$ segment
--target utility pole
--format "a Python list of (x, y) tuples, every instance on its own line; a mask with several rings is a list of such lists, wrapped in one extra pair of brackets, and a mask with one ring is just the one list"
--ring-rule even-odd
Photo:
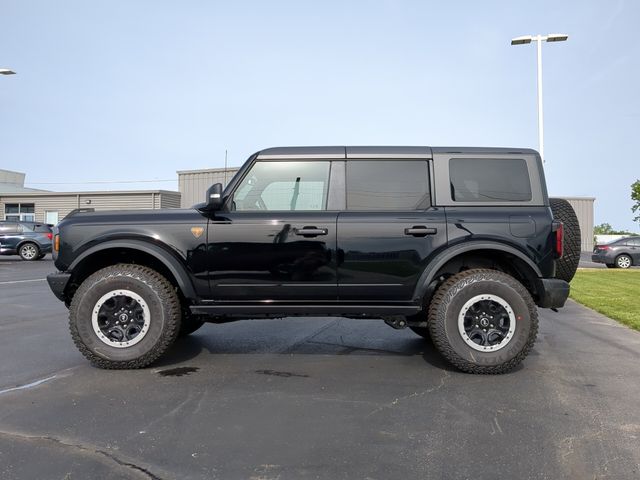
[(533, 41), (536, 41), (537, 45), (537, 89), (538, 111), (538, 126), (539, 148), (539, 152), (543, 162), (545, 162), (544, 149), (544, 137), (543, 114), (543, 100), (542, 77), (542, 42), (556, 42), (565, 41), (568, 39), (568, 35), (564, 34), (550, 34), (546, 35), (530, 35), (517, 37), (511, 40), (511, 45), (518, 45), (529, 44)]
[(228, 153), (226, 148), (225, 151), (225, 157), (224, 176), (224, 187), (226, 187), (227, 183), (227, 167)]

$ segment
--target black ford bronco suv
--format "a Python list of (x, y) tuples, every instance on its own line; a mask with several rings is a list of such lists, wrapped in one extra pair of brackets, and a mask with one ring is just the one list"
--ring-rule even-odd
[(535, 150), (522, 149), (399, 147), (291, 147), (266, 149), (251, 156), (223, 191), (221, 183), (209, 187), (205, 202), (190, 209), (121, 212), (74, 212), (61, 221), (54, 232), (54, 259), (58, 272), (47, 276), (52, 291), (70, 310), (70, 331), (77, 347), (93, 364), (105, 368), (140, 368), (158, 359), (180, 335), (192, 333), (205, 322), (222, 323), (236, 320), (308, 315), (382, 319), (394, 328), (408, 328), (427, 338), (446, 359), (461, 370), (474, 373), (504, 373), (519, 364), (533, 347), (538, 328), (538, 308), (559, 308), (565, 304), (579, 255), (579, 232), (575, 214), (567, 202), (548, 198), (541, 159)]

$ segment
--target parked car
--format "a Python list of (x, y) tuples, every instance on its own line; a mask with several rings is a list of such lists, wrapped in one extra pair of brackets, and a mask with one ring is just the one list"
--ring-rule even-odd
[(596, 245), (593, 252), (592, 258), (592, 262), (603, 263), (610, 268), (620, 268), (627, 269), (634, 265), (640, 265), (640, 237), (628, 237), (603, 245)]
[(223, 323), (242, 319), (324, 315), (382, 319), (394, 328), (406, 328), (431, 339), (440, 353), (461, 370), (474, 373), (505, 373), (520, 363), (532, 348), (538, 331), (538, 308), (562, 308), (578, 263), (580, 237), (575, 213), (564, 199), (548, 199), (541, 158), (534, 150), (406, 147), (292, 147), (263, 150), (250, 157), (224, 190), (220, 183), (209, 187), (203, 204), (184, 210), (94, 212), (80, 211), (67, 215), (54, 230), (54, 263), (59, 272), (47, 276), (52, 291), (70, 310), (70, 332), (77, 347), (95, 365), (105, 368), (142, 368), (159, 358), (179, 336), (196, 331), (204, 322)]
[(52, 226), (44, 223), (17, 221), (0, 221), (0, 255), (18, 255), (24, 260), (28, 261), (39, 260), (52, 251)]

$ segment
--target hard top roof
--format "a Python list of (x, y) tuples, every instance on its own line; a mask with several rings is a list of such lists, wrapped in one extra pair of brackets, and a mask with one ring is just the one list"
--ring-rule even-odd
[(315, 146), (299, 147), (280, 147), (268, 148), (257, 152), (257, 158), (262, 159), (297, 158), (347, 159), (354, 158), (432, 158), (432, 154), (444, 154), (448, 153), (457, 154), (538, 154), (534, 149), (509, 148), (465, 147), (439, 147), (417, 146)]

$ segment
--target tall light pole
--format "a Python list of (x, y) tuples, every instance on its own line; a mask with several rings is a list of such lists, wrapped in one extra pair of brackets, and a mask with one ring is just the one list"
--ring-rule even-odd
[(543, 162), (545, 161), (544, 152), (543, 108), (542, 75), (542, 41), (551, 42), (567, 41), (569, 35), (563, 34), (549, 34), (547, 35), (529, 35), (517, 37), (511, 40), (511, 45), (518, 45), (529, 44), (533, 41), (537, 41), (537, 86), (538, 108), (538, 123), (539, 145), (539, 152)]
[(15, 72), (9, 69), (0, 69), (0, 75), (13, 75), (17, 72)]

